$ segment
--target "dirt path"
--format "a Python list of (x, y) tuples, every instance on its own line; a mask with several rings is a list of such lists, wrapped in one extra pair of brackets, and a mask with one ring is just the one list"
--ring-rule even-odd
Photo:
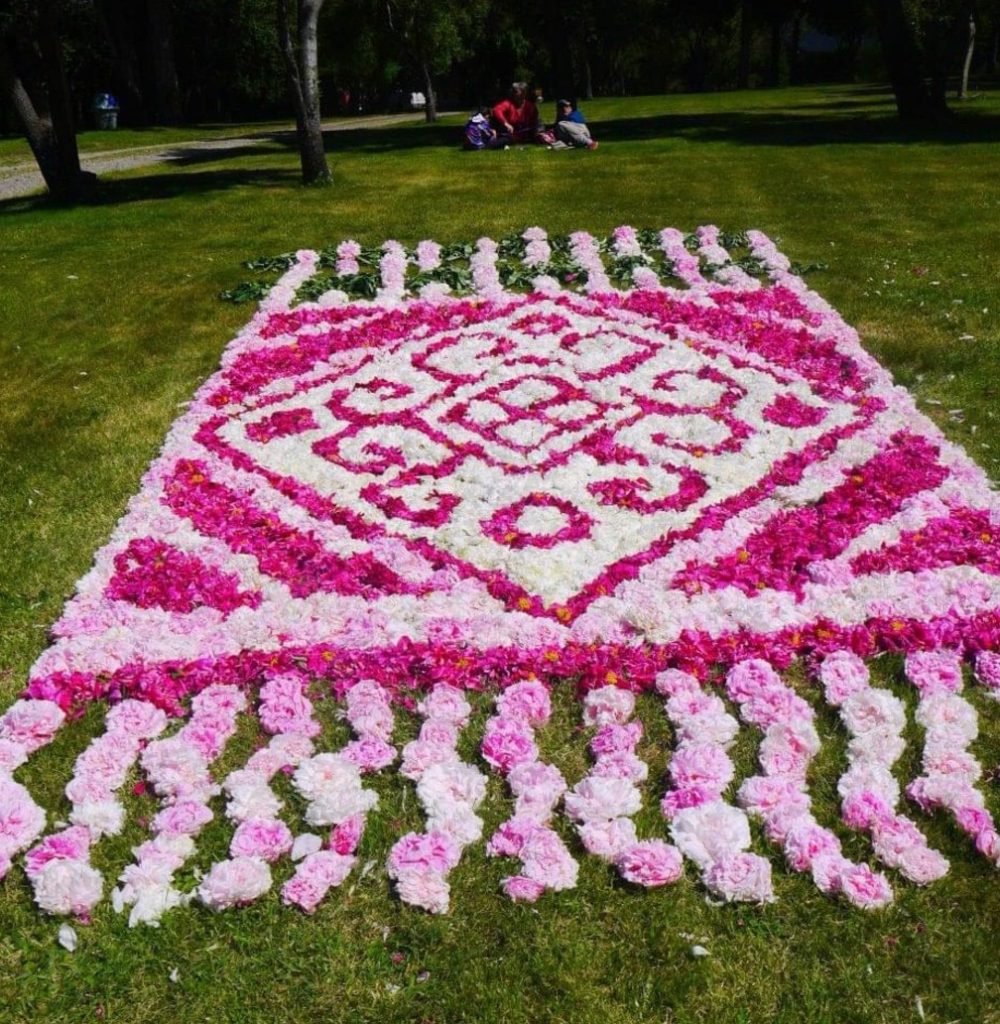
[[(262, 132), (164, 145), (148, 146), (81, 154), (81, 166), (100, 175), (184, 159), (193, 154), (259, 147), (263, 149), (286, 137), (295, 129)], [(0, 168), (0, 200), (27, 196), (44, 189), (44, 182), (34, 162), (24, 162)], [(324, 131), (338, 132), (391, 126), (423, 119), (423, 113), (406, 113), (323, 123)]]

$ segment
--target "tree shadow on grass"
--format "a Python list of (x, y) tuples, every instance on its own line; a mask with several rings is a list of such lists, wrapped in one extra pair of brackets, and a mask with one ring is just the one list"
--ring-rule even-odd
[(928, 143), (947, 144), (983, 143), (1000, 141), (1000, 115), (971, 113), (957, 114), (952, 122), (937, 125), (905, 126), (892, 115), (860, 117), (842, 116), (820, 117), (763, 111), (719, 114), (669, 115), (592, 122), (593, 135), (603, 142), (631, 142), (658, 139), (681, 138), (689, 142), (720, 143), (754, 146), (796, 147), (847, 144), (905, 144)]

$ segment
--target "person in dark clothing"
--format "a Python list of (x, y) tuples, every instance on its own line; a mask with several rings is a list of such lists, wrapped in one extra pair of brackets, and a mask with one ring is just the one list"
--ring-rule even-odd
[(463, 148), (470, 150), (497, 149), (502, 145), (497, 132), (492, 126), (490, 120), (491, 110), (487, 107), (481, 107), (468, 121), (465, 126)]
[(555, 142), (551, 145), (552, 149), (581, 148), (596, 149), (598, 144), (591, 135), (583, 113), (568, 100), (562, 99), (557, 102), (557, 116), (554, 128)]

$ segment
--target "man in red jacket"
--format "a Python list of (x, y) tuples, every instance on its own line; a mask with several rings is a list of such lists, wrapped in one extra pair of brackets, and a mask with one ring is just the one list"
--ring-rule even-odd
[(501, 137), (507, 136), (515, 143), (533, 142), (540, 126), (537, 105), (527, 97), (527, 84), (523, 82), (515, 82), (508, 97), (492, 108), (493, 123)]

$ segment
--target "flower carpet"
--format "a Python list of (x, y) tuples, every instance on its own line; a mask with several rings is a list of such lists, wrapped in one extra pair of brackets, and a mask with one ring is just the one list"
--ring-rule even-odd
[[(922, 814), (947, 813), (983, 857), (1000, 864), (1000, 837), (980, 785), (976, 711), (962, 693), (967, 680), (1000, 697), (1000, 505), (983, 472), (935, 428), (766, 236), (619, 228), (607, 239), (541, 231), (468, 246), (341, 245), (277, 261), (283, 274), (170, 433), (135, 498), (59, 620), (21, 698), (0, 717), (0, 874), (22, 872), (43, 912), (86, 919), (104, 897), (133, 924), (155, 924), (171, 908), (196, 903), (216, 911), (247, 904), (278, 887), (283, 903), (310, 913), (355, 871), (367, 820), (379, 810), (370, 774), (398, 770), (415, 791), (426, 827), (397, 837), (385, 866), (401, 901), (438, 914), (449, 910), (449, 876), (474, 842), (511, 866), (503, 892), (525, 903), (575, 885), (580, 857), (597, 856), (632, 886), (668, 886), (689, 870), (715, 901), (771, 902), (775, 866), (809, 875), (822, 892), (869, 910), (888, 904), (895, 884), (931, 884), (949, 869), (918, 826)], [(19, 767), (93, 701), (106, 706), (105, 730), (80, 753), (61, 808), (46, 812), (16, 777)], [(807, 775), (821, 744), (813, 707), (779, 673), (800, 659), (843, 725), (848, 761), (837, 785), (843, 821), (821, 823), (812, 812)], [(660, 789), (661, 830), (641, 837), (635, 822), (650, 768), (636, 753), (643, 734), (635, 697), (648, 690), (661, 704), (675, 741)], [(539, 754), (554, 686), (575, 687), (592, 763), (583, 778), (569, 780)], [(94, 845), (125, 827), (122, 791), (138, 779), (156, 800), (147, 838), (110, 883), (90, 861)], [(867, 663), (885, 652), (903, 653), (922, 741), (920, 774), (902, 787), (894, 772), (910, 717), (902, 699), (872, 681)], [(177, 879), (205, 827), (220, 814), (232, 824), (230, 850), (186, 890)], [(254, 714), (265, 738), (244, 764), (226, 775), (213, 767), (245, 716)], [(339, 750), (321, 750), (317, 702), (333, 701), (354, 737)], [(474, 761), (459, 752), (472, 712), (467, 690), (482, 691), (493, 704)], [(491, 773), (502, 778), (510, 815), (490, 836), (478, 815)], [(757, 774), (738, 779), (730, 750), (743, 729), (759, 740)], [(870, 838), (871, 864), (845, 857), (838, 834), (846, 827)], [(401, 715), (418, 720), (417, 739), (393, 742)], [(289, 775), (298, 806), (285, 808), (273, 781)], [(749, 821), (760, 820), (767, 843), (755, 849)]]

